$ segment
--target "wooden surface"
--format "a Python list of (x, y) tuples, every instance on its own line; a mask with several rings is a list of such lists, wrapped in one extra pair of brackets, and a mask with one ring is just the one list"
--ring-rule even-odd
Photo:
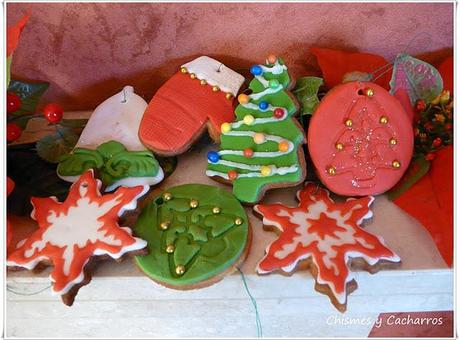
[[(256, 336), (255, 314), (239, 273), (232, 274), (216, 285), (204, 289), (184, 292), (161, 287), (144, 276), (134, 264), (132, 259), (127, 258), (122, 262), (107, 261), (100, 264), (95, 271), (92, 282), (80, 290), (73, 307), (69, 308), (63, 305), (58, 297), (51, 294), (49, 289), (32, 296), (17, 295), (35, 292), (49, 285), (48, 270), (36, 275), (26, 271), (8, 273), (7, 283), (16, 293), (8, 292), (6, 309), (7, 321), (7, 336), (113, 337), (177, 337), (181, 336), (210, 337)], [(314, 280), (308, 271), (299, 272), (290, 277), (274, 274), (263, 276), (256, 275), (254, 268), (263, 255), (265, 247), (276, 237), (273, 233), (263, 231), (261, 221), (253, 215), (250, 208), (246, 207), (253, 229), (253, 240), (250, 253), (242, 268), (250, 290), (257, 301), (265, 337), (286, 336), (294, 337), (317, 336), (367, 336), (377, 315), (384, 312), (452, 310), (453, 306), (453, 271), (447, 268), (427, 231), (414, 219), (402, 211), (383, 196), (378, 196), (372, 207), (374, 218), (364, 224), (365, 229), (384, 237), (387, 245), (401, 257), (402, 265), (398, 269), (382, 271), (374, 275), (364, 272), (355, 273), (359, 288), (349, 296), (347, 312), (342, 315), (331, 305), (327, 297), (314, 291)], [(206, 164), (206, 151), (214, 146), (197, 147), (180, 157), (176, 171), (159, 188), (164, 188), (185, 183), (199, 183), (217, 185), (231, 191), (231, 187), (214, 182), (204, 175)], [(270, 191), (263, 202), (281, 202), (296, 206), (295, 193), (299, 187)], [(351, 325), (329, 324), (333, 320), (345, 320), (346, 318), (369, 319), (369, 322), (358, 322)], [(30, 221), (14, 218), (21, 231), (31, 227)], [(29, 137), (25, 133), (23, 141)]]

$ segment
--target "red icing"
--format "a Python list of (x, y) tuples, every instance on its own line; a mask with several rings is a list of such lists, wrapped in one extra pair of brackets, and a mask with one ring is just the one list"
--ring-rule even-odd
[(147, 147), (159, 153), (166, 154), (177, 154), (185, 151), (190, 142), (195, 139), (209, 119), (213, 133), (213, 139), (220, 135), (220, 127), (222, 123), (234, 121), (233, 100), (226, 99), (226, 93), (222, 91), (212, 92), (212, 86), (206, 85), (201, 85), (199, 79), (191, 79), (189, 74), (178, 72), (160, 88), (152, 99), (147, 108), (140, 125), (139, 132), (140, 139)]
[(379, 237), (367, 232), (359, 226), (362, 220), (371, 216), (369, 206), (373, 200), (372, 196), (358, 199), (350, 199), (342, 203), (336, 203), (330, 199), (328, 191), (309, 182), (298, 194), (300, 204), (295, 208), (287, 207), (281, 204), (256, 205), (255, 210), (262, 215), (264, 224), (276, 226), (281, 232), (278, 238), (268, 246), (265, 256), (258, 265), (258, 272), (270, 272), (280, 269), (288, 272), (293, 270), (298, 261), (302, 260), (311, 259), (315, 265), (318, 273), (317, 278), (318, 283), (327, 284), (340, 303), (345, 303), (346, 295), (346, 285), (351, 279), (349, 270), (347, 266), (347, 259), (363, 257), (374, 264), (379, 260), (386, 259), (390, 261), (399, 262), (397, 255), (383, 244)]
[[(115, 255), (125, 251), (125, 247), (132, 247), (136, 243), (142, 242), (142, 246), (136, 249), (141, 249), (145, 246), (144, 242), (131, 236), (131, 232), (120, 227), (117, 222), (122, 209), (128, 209), (127, 205), (135, 201), (146, 189), (142, 186), (128, 188), (122, 187), (110, 194), (101, 195), (99, 190), (97, 181), (93, 175), (93, 171), (89, 170), (81, 176), (79, 180), (72, 185), (66, 200), (62, 203), (52, 198), (30, 198), (34, 208), (32, 215), (40, 227), (7, 257), (7, 265), (21, 266), (31, 269), (44, 260), (50, 261), (54, 266), (51, 276), (54, 291), (64, 294), (78, 279), (83, 273), (84, 267), (88, 260), (97, 252), (109, 255)], [(102, 236), (92, 240), (88, 234), (74, 238), (80, 239), (86, 235), (88, 238), (83, 247), (73, 242), (73, 237), (63, 236), (65, 246), (60, 246), (46, 242), (43, 248), (36, 246), (49, 234), (62, 234), (67, 235), (74, 230), (75, 235), (79, 234), (79, 229), (86, 231), (92, 226), (84, 226), (77, 224), (83, 220), (89, 221), (84, 217), (88, 210), (81, 206), (83, 201), (98, 205), (95, 209), (100, 210), (100, 216), (97, 220), (102, 226), (96, 225), (91, 231), (98, 230)], [(57, 225), (48, 220), (54, 216), (58, 219), (69, 215), (70, 209), (78, 209), (77, 214), (81, 219), (74, 224), (70, 223)], [(67, 264), (68, 269), (66, 274), (65, 252), (69, 246), (74, 248)], [(47, 241), (52, 236), (48, 236)], [(77, 203), (81, 204), (78, 208)]]
[[(329, 92), (321, 102), (311, 119), (308, 134), (308, 144), (311, 157), (321, 181), (332, 191), (342, 195), (351, 196), (375, 195), (385, 192), (397, 183), (410, 163), (413, 147), (413, 137), (412, 128), (408, 116), (398, 101), (385, 90), (376, 84), (363, 82), (350, 82), (336, 87)], [(375, 94), (369, 98), (361, 91), (369, 87), (373, 89)], [(341, 152), (336, 149), (336, 142), (342, 143), (344, 147)], [(328, 174), (328, 170), (332, 165), (335, 169), (335, 175)], [(353, 123), (350, 128), (345, 125), (346, 119), (351, 119)], [(388, 123), (384, 124), (380, 123), (380, 117), (387, 117)], [(402, 165), (395, 169), (392, 164), (396, 160)], [(392, 138), (397, 141), (397, 145), (389, 145)]]

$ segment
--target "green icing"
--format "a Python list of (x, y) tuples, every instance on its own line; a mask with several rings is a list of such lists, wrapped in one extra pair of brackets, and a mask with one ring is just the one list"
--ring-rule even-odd
[[(275, 119), (271, 122), (248, 125), (243, 124), (238, 127), (233, 127), (231, 131), (246, 131), (259, 132), (269, 135), (277, 136), (292, 142), (294, 146), (292, 151), (288, 153), (266, 156), (254, 156), (248, 159), (242, 155), (227, 154), (221, 155), (219, 162), (215, 163), (208, 161), (207, 175), (224, 177), (231, 170), (236, 170), (239, 174), (247, 174), (255, 171), (244, 169), (221, 163), (221, 160), (239, 163), (243, 165), (272, 166), (283, 168), (297, 166), (297, 170), (281, 174), (274, 174), (264, 177), (248, 177), (240, 176), (232, 182), (234, 195), (242, 202), (254, 203), (260, 200), (262, 191), (266, 186), (282, 182), (285, 186), (294, 185), (303, 180), (303, 171), (300, 167), (298, 153), (298, 149), (304, 141), (304, 133), (295, 122), (294, 116), (297, 110), (295, 103), (286, 89), (290, 83), (289, 73), (285, 70), (279, 74), (264, 72), (261, 76), (264, 80), (277, 79), (284, 89), (275, 93), (266, 94), (256, 100), (251, 98), (250, 103), (257, 105), (262, 101), (268, 102), (271, 106), (284, 108), (287, 112), (287, 119)], [(250, 147), (254, 152), (278, 152), (278, 141), (267, 141), (261, 144), (256, 144), (251, 136), (238, 136), (222, 133), (220, 150), (243, 150)], [(241, 122), (245, 116), (250, 114), (255, 118), (273, 118), (273, 110), (263, 111), (257, 108), (249, 108), (239, 104), (235, 110), (236, 118), (235, 122)], [(255, 77), (249, 85), (253, 95), (259, 93), (269, 88)], [(283, 61), (279, 59), (279, 64), (284, 65)]]
[(75, 148), (72, 153), (63, 156), (57, 168), (58, 174), (62, 176), (79, 176), (90, 168), (98, 169), (101, 179), (106, 187), (121, 179), (131, 177), (153, 177), (157, 175), (159, 169), (159, 165), (152, 152), (148, 151), (129, 151), (120, 143), (116, 141), (109, 141), (98, 146), (95, 150), (83, 148)]
[[(168, 189), (167, 192), (172, 194), (172, 200), (163, 200), (163, 193), (152, 200), (144, 207), (138, 219), (134, 229), (136, 235), (148, 242), (149, 255), (136, 257), (135, 261), (146, 274), (156, 281), (179, 287), (187, 285), (192, 285), (213, 277), (229, 268), (242, 254), (248, 240), (249, 225), (245, 210), (233, 195), (222, 189), (212, 186), (196, 184), (188, 184)], [(185, 266), (185, 274), (177, 275), (175, 270), (178, 265)], [(192, 209), (189, 204), (191, 199), (199, 201), (198, 207)], [(168, 229), (164, 231), (160, 226), (163, 221), (170, 221)], [(167, 245), (174, 245), (174, 251), (170, 253), (166, 252)], [(219, 207), (221, 211), (217, 214), (213, 213), (213, 207)], [(239, 217), (243, 223), (238, 225), (234, 222)]]

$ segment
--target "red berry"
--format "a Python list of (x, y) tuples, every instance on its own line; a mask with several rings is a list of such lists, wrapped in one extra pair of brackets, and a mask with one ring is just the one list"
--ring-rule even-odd
[(252, 149), (250, 148), (246, 148), (245, 150), (244, 148), (243, 154), (246, 158), (250, 158), (252, 157), (254, 153)]
[(46, 105), (43, 111), (43, 113), (48, 122), (53, 123), (57, 123), (61, 121), (63, 116), (63, 110), (61, 106), (55, 103), (51, 103)]
[(422, 111), (426, 108), (426, 104), (425, 104), (424, 100), (420, 99), (418, 101), (417, 99), (415, 106), (417, 111)]
[(273, 113), (275, 118), (281, 119), (284, 115), (284, 110), (281, 108), (276, 108)]
[(22, 132), (21, 128), (16, 124), (14, 123), (7, 123), (7, 140), (8, 142), (12, 142), (16, 140), (21, 136)]
[(230, 180), (234, 180), (238, 177), (238, 173), (234, 170), (229, 170), (227, 174)]
[(436, 158), (436, 154), (431, 152), (432, 153), (428, 153), (425, 157), (426, 160), (431, 161), (435, 159)]
[(436, 148), (442, 145), (442, 139), (438, 137), (434, 139), (432, 143), (432, 146)]
[(445, 124), (445, 129), (447, 130), (451, 130), (452, 128), (452, 124), (448, 123)]
[(424, 124), (424, 128), (429, 131), (431, 131), (433, 129), (433, 125), (429, 122), (427, 122)]
[(16, 94), (12, 92), (7, 92), (7, 114), (15, 112), (19, 109), (21, 105), (21, 101), (20, 97)]

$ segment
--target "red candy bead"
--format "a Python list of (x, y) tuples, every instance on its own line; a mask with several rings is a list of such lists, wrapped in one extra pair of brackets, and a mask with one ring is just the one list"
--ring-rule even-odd
[(12, 142), (16, 140), (21, 136), (22, 132), (21, 128), (16, 124), (14, 123), (8, 123), (7, 126), (7, 140), (8, 142)]
[(61, 106), (57, 104), (53, 103), (51, 103), (46, 105), (43, 111), (43, 113), (48, 122), (53, 123), (57, 123), (61, 121), (63, 116), (63, 110)]
[(436, 148), (442, 145), (442, 141), (441, 138), (437, 137), (437, 138), (433, 140), (432, 145), (432, 146)]
[(7, 92), (7, 114), (15, 112), (19, 109), (21, 105), (21, 101), (20, 97), (16, 94), (12, 92)]
[(250, 158), (252, 157), (254, 153), (252, 149), (250, 148), (246, 148), (245, 150), (244, 148), (243, 154), (246, 158)]
[(434, 153), (428, 153), (425, 157), (426, 160), (431, 161), (435, 159), (436, 158), (436, 154)]
[(230, 180), (234, 180), (238, 177), (238, 173), (234, 170), (229, 170), (227, 174)]
[(284, 115), (284, 110), (281, 108), (276, 108), (273, 113), (275, 118), (281, 119)]

